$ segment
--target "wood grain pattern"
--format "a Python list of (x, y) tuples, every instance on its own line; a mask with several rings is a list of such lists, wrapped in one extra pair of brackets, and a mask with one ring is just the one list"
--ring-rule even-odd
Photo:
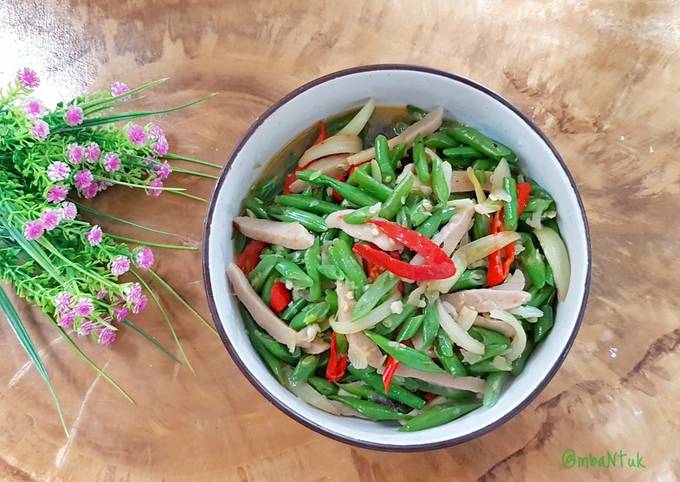
[[(208, 104), (167, 118), (172, 143), (186, 153), (221, 164), (246, 128), (267, 106), (293, 88), (320, 75), (359, 64), (392, 62), (417, 63), (458, 73), (482, 82), (511, 100), (547, 133), (567, 161), (584, 197), (593, 235), (594, 275), (590, 304), (580, 333), (566, 363), (541, 396), (517, 417), (497, 430), (465, 445), (425, 454), (388, 454), (347, 447), (310, 432), (269, 405), (242, 377), (218, 340), (174, 304), (171, 311), (197, 373), (181, 370), (129, 332), (111, 350), (88, 347), (90, 353), (130, 390), (138, 404), (132, 407), (82, 365), (34, 311), (23, 309), (56, 383), (75, 435), (65, 441), (42, 383), (11, 334), (0, 328), (0, 480), (149, 481), (233, 481), (533, 480), (679, 480), (680, 462), (674, 440), (679, 432), (680, 386), (675, 375), (680, 349), (677, 254), (680, 225), (674, 219), (680, 204), (679, 124), (680, 98), (680, 4), (671, 0), (546, 2), (328, 1), (108, 1), (7, 0), (0, 4), (0, 35), (2, 79), (28, 63), (43, 74), (40, 94), (53, 101), (75, 94), (88, 85), (105, 86), (118, 78), (133, 84), (159, 77), (172, 76), (151, 105), (171, 104), (213, 91), (220, 94)], [(114, 199), (105, 196), (99, 203), (106, 210), (180, 232), (187, 242), (200, 242), (204, 207), (167, 195), (152, 203), (136, 193), (122, 192)], [(206, 314), (198, 254), (162, 253), (158, 270), (170, 279)], [(599, 454), (618, 449), (643, 455), (647, 469), (563, 469), (559, 459), (566, 448)], [(138, 321), (166, 343), (170, 341), (159, 315), (151, 309)], [(207, 198), (210, 182), (176, 175), (176, 182)]]

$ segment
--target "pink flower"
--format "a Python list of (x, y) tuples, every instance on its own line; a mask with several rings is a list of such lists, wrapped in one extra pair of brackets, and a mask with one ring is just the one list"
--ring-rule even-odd
[(16, 79), (22, 86), (29, 89), (33, 89), (39, 87), (40, 80), (36, 72), (28, 67), (24, 67), (24, 68), (18, 71)]
[(78, 106), (71, 106), (66, 112), (64, 117), (66, 122), (69, 126), (73, 126), (80, 125), (83, 121), (84, 114), (82, 109)]
[(158, 189), (163, 187), (163, 183), (161, 179), (157, 178), (152, 180), (147, 184), (148, 188), (147, 190), (147, 194), (152, 196), (157, 197), (162, 193), (162, 189)]
[(86, 238), (90, 246), (96, 246), (100, 244), (102, 240), (103, 236), (102, 230), (98, 225), (94, 225), (85, 235)]
[(37, 120), (30, 129), (30, 131), (34, 138), (40, 141), (42, 141), (46, 139), (50, 132), (49, 125), (45, 121), (41, 120)]
[(74, 177), (75, 181), (75, 187), (80, 190), (82, 190), (93, 184), (94, 179), (92, 174), (90, 170), (86, 169), (77, 172)]
[(99, 191), (99, 187), (97, 183), (96, 182), (92, 182), (92, 183), (81, 190), (82, 195), (86, 199), (91, 199), (95, 197)]
[(63, 219), (68, 220), (72, 220), (76, 218), (77, 212), (77, 208), (75, 204), (71, 202), (66, 202), (61, 205), (61, 214)]
[(154, 157), (150, 156), (147, 156), (145, 160), (144, 159), (144, 163), (147, 167), (148, 166), (154, 163), (155, 161)]
[(46, 209), (42, 214), (40, 220), (43, 226), (46, 231), (50, 231), (54, 229), (58, 226), (61, 221), (61, 214), (59, 210), (53, 209)]
[(161, 180), (165, 180), (172, 173), (172, 169), (168, 162), (164, 161), (163, 163), (157, 164), (152, 167), (157, 176)]
[(134, 314), (138, 314), (142, 312), (145, 308), (147, 304), (148, 300), (148, 299), (145, 294), (141, 294), (138, 299), (136, 303), (132, 305), (132, 311)]
[(94, 307), (92, 301), (88, 298), (80, 298), (77, 303), (74, 309), (74, 314), (81, 317), (86, 317), (91, 315), (94, 311)]
[(98, 343), (104, 346), (108, 346), (112, 344), (116, 339), (116, 333), (112, 330), (108, 328), (104, 328), (99, 332)]
[(102, 163), (106, 171), (112, 173), (117, 171), (120, 167), (121, 161), (117, 154), (112, 152), (106, 153), (102, 161)]
[(166, 137), (161, 137), (154, 142), (151, 146), (155, 153), (160, 157), (166, 155), (169, 149), (169, 146)]
[(44, 226), (42, 225), (42, 221), (38, 220), (36, 221), (32, 221), (25, 224), (24, 231), (24, 237), (29, 241), (37, 239), (41, 237), (44, 233)]
[(165, 137), (164, 131), (160, 125), (160, 124), (153, 122), (155, 123), (150, 123), (146, 125), (146, 128), (151, 138), (156, 140)]
[(62, 328), (66, 328), (67, 329), (73, 326), (73, 324), (75, 320), (75, 316), (72, 312), (68, 312), (66, 313), (62, 313), (59, 318), (58, 323)]
[(70, 309), (73, 299), (71, 293), (65, 291), (57, 294), (54, 299), (54, 303), (57, 308), (60, 312), (64, 312)]
[(113, 185), (111, 183), (107, 181), (100, 181), (98, 184), (98, 190), (101, 192), (106, 190)]
[(129, 92), (129, 88), (126, 84), (122, 82), (116, 81), (111, 86), (110, 90), (111, 96), (116, 97), (121, 96)]
[(103, 300), (108, 299), (108, 291), (104, 289), (99, 289), (97, 293), (97, 299), (99, 300)]
[(99, 158), (101, 152), (100, 148), (97, 143), (93, 142), (85, 149), (87, 158), (88, 158), (89, 162), (96, 162)]
[(59, 203), (65, 199), (69, 191), (67, 187), (62, 185), (54, 185), (49, 188), (46, 197), (47, 201), (53, 203)]
[(94, 329), (94, 325), (91, 321), (87, 320), (85, 320), (80, 326), (77, 331), (78, 335), (82, 336), (86, 336), (90, 334), (91, 334)]
[(145, 270), (149, 270), (152, 266), (154, 262), (154, 255), (152, 250), (148, 247), (143, 247), (136, 250), (135, 259), (136, 263), (140, 269)]
[(133, 283), (125, 288), (123, 292), (124, 292), (126, 302), (130, 305), (133, 305), (139, 302), (140, 297), (143, 296), (142, 290), (142, 286), (138, 283)]
[(76, 165), (81, 163), (85, 155), (85, 149), (81, 146), (77, 144), (69, 144), (67, 147), (67, 158), (72, 164)]
[(24, 107), (24, 113), (29, 117), (38, 118), (43, 116), (45, 109), (43, 105), (39, 100), (31, 98), (32, 99), (28, 99)]
[(47, 176), (51, 181), (55, 182), (65, 180), (69, 176), (71, 171), (69, 166), (65, 163), (60, 161), (54, 161), (48, 165), (47, 170)]
[(120, 322), (124, 320), (128, 317), (129, 313), (128, 309), (124, 306), (119, 306), (121, 307), (113, 307), (113, 312), (116, 320)]
[(130, 268), (130, 260), (126, 257), (121, 255), (116, 257), (112, 260), (110, 269), (111, 273), (115, 276), (119, 276), (127, 272)]
[(140, 126), (136, 124), (132, 124), (127, 131), (127, 137), (129, 141), (138, 146), (144, 145), (148, 139), (144, 129)]

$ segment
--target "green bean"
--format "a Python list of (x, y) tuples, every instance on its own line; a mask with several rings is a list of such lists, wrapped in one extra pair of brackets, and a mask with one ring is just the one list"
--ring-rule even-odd
[(341, 130), (355, 117), (359, 110), (355, 110), (335, 118), (331, 120), (326, 123), (326, 130), (328, 137), (332, 136), (336, 134)]
[(368, 331), (364, 333), (385, 352), (401, 363), (412, 368), (433, 373), (445, 373), (443, 369), (434, 363), (434, 362), (429, 356), (403, 344), (389, 340), (389, 339), (375, 333)]
[(272, 217), (285, 222), (298, 222), (311, 231), (318, 233), (325, 232), (328, 228), (323, 218), (315, 214), (295, 208), (287, 207), (282, 209), (277, 207), (273, 207), (268, 210)]
[(480, 152), (472, 147), (466, 146), (458, 146), (444, 149), (443, 154), (448, 158), (454, 160), (472, 160), (480, 158), (481, 155)]
[(543, 212), (548, 210), (555, 204), (552, 200), (531, 196), (528, 201), (526, 206), (523, 213)]
[(472, 166), (474, 159), (454, 159), (445, 157), (444, 160), (449, 163), (454, 171), (463, 171)]
[(328, 250), (328, 253), (331, 260), (344, 274), (346, 279), (351, 282), (355, 291), (359, 293), (367, 283), (367, 278), (362, 267), (357, 260), (352, 251), (349, 244), (342, 238), (338, 238), (332, 242)]
[(296, 347), (292, 354), (287, 347), (278, 342), (268, 334), (260, 330), (254, 330), (252, 334), (270, 353), (283, 361), (287, 363), (297, 363), (301, 355), (301, 351), (299, 347)]
[(360, 382), (358, 383), (348, 383), (344, 384), (338, 383), (337, 386), (341, 389), (348, 393), (357, 397), (375, 401), (386, 400), (386, 398), (367, 384)]
[(400, 279), (388, 271), (383, 271), (368, 287), (357, 301), (353, 313), (353, 320), (356, 320), (368, 314), (379, 302), (385, 295), (393, 291)]
[(408, 229), (410, 229), (410, 224), (409, 217), (408, 215), (406, 206), (403, 206), (399, 211), (396, 216), (395, 221), (402, 226)]
[(408, 104), (407, 103), (406, 108), (407, 112), (413, 117), (418, 120), (419, 120), (425, 117), (428, 113), (428, 111), (414, 105)]
[(233, 235), (236, 254), (240, 254), (244, 249), (249, 239), (238, 230), (235, 230)]
[(308, 305), (308, 301), (303, 298), (298, 298), (297, 300), (293, 300), (283, 312), (281, 315), (281, 319), (285, 321), (289, 321), (301, 311), (305, 307)]
[(467, 371), (455, 352), (453, 350), (453, 344), (449, 337), (443, 330), (439, 330), (435, 342), (435, 353), (446, 371), (454, 376), (467, 376)]
[(506, 382), (509, 377), (509, 372), (495, 372), (489, 374), (485, 382), (483, 406), (488, 407), (494, 406), (497, 402), (500, 396), (501, 391)]
[(329, 314), (333, 314), (337, 313), (338, 307), (338, 298), (337, 293), (333, 290), (325, 290), (325, 299), (329, 306)]
[(416, 306), (404, 304), (403, 307), (402, 312), (397, 314), (392, 314), (375, 327), (374, 331), (383, 336), (393, 332), (398, 328), (418, 310)]
[(270, 219), (270, 217), (266, 210), (264, 202), (260, 199), (251, 194), (244, 199), (243, 203), (243, 207), (251, 211), (257, 218), (266, 219)]
[(535, 343), (542, 341), (552, 328), (554, 324), (554, 319), (553, 310), (551, 306), (547, 304), (540, 307), (543, 312), (543, 316), (538, 319), (533, 325), (533, 338)]
[(343, 354), (348, 352), (349, 346), (348, 339), (347, 341), (346, 335), (338, 333), (336, 333), (336, 348), (338, 352), (338, 353)]
[(261, 255), (260, 261), (252, 271), (248, 275), (248, 280), (255, 291), (259, 292), (262, 288), (263, 285), (280, 259), (284, 259), (282, 257), (275, 255)]
[(249, 339), (253, 347), (262, 359), (270, 371), (281, 384), (285, 384), (284, 363), (270, 352), (260, 340), (255, 333), (259, 331), (255, 322), (249, 312), (239, 303), (239, 309)]
[(468, 367), (469, 372), (473, 375), (481, 375), (489, 373), (500, 372), (510, 370), (501, 370), (494, 365), (492, 359), (487, 359), (474, 364)]
[(473, 147), (482, 153), (495, 159), (505, 158), (514, 160), (517, 156), (509, 148), (487, 137), (477, 130), (468, 126), (458, 125), (446, 129), (446, 133), (463, 144)]
[(274, 272), (269, 275), (267, 279), (263, 285), (260, 295), (263, 301), (269, 306), (271, 306), (271, 291), (274, 284), (276, 282), (280, 279), (278, 272)]
[(433, 393), (441, 396), (455, 400), (468, 400), (476, 395), (472, 392), (450, 388), (428, 383), (422, 380), (414, 378), (405, 378), (403, 382), (404, 387), (412, 391), (418, 390), (429, 393)]
[(442, 167), (442, 161), (440, 157), (436, 155), (433, 151), (429, 151), (432, 164), (431, 175), (431, 182), (434, 194), (439, 204), (444, 205), (448, 200), (450, 193), (450, 185), (445, 176)]
[(453, 139), (444, 132), (439, 131), (432, 134), (425, 138), (424, 142), (427, 147), (440, 149), (451, 148), (460, 145), (457, 141)]
[(450, 291), (458, 291), (467, 289), (480, 288), (484, 287), (486, 284), (486, 279), (487, 275), (486, 270), (479, 268), (478, 269), (466, 270), (458, 279)]
[(546, 279), (546, 265), (539, 250), (537, 250), (533, 242), (530, 234), (525, 233), (521, 233), (522, 244), (524, 248), (519, 257), (522, 263), (524, 270), (527, 274), (533, 288), (540, 289), (545, 285)]
[(478, 340), (483, 342), (485, 346), (494, 345), (504, 345), (509, 348), (511, 342), (509, 338), (499, 332), (480, 327), (472, 326), (468, 331), (471, 336)]
[(411, 339), (417, 333), (421, 326), (423, 321), (423, 315), (418, 315), (410, 318), (402, 326), (400, 331), (395, 340), (395, 341), (400, 342)]
[(483, 214), (479, 213), (475, 213), (473, 225), (472, 230), (472, 236), (473, 240), (477, 240), (490, 234), (490, 219), (488, 215)]
[(317, 268), (319, 273), (326, 278), (332, 281), (339, 281), (346, 279), (343, 273), (336, 265), (330, 264), (322, 264)]
[(346, 405), (352, 409), (360, 413), (368, 419), (376, 421), (387, 421), (408, 419), (409, 416), (393, 409), (388, 408), (378, 403), (353, 397), (341, 396), (335, 395), (327, 398), (338, 401)]
[[(387, 397), (415, 409), (420, 409), (424, 407), (425, 401), (420, 398), (397, 382), (393, 381), (390, 385), (390, 389), (386, 394)], [(369, 385), (372, 389), (380, 393), (385, 393), (385, 387), (381, 376), (377, 374), (374, 370), (366, 369), (359, 369), (355, 368), (350, 365), (349, 369), (350, 373), (356, 376), (365, 383)]]
[(382, 172), (381, 174), (380, 167), (375, 159), (373, 159), (368, 162), (368, 171), (365, 171), (368, 175), (370, 170), (370, 176), (377, 182), (382, 184), (383, 180)]
[(408, 124), (404, 122), (400, 121), (395, 123), (392, 129), (395, 135), (398, 135), (405, 131), (405, 130), (409, 128), (409, 124)]
[(347, 233), (343, 231), (340, 231), (338, 238), (338, 239), (342, 240), (342, 242), (346, 243), (349, 247), (353, 246), (354, 242), (354, 240), (352, 236)]
[(388, 198), (384, 203), (380, 212), (381, 216), (386, 219), (393, 219), (401, 208), (405, 202), (406, 198), (412, 190), (415, 179), (412, 174), (408, 173), (396, 186)]
[(396, 177), (395, 171), (392, 166), (387, 138), (383, 135), (378, 135), (375, 139), (375, 158), (380, 168), (382, 178), (385, 183), (390, 183), (394, 181)]
[(287, 195), (279, 195), (275, 197), (275, 202), (281, 205), (301, 209), (319, 214), (328, 214), (342, 209), (342, 207), (337, 204), (323, 201), (313, 197), (300, 194), (291, 194)]
[(330, 241), (338, 237), (339, 233), (339, 229), (328, 229), (327, 231), (323, 233), (319, 236), (321, 243), (325, 242)]
[(276, 176), (272, 176), (261, 181), (254, 186), (251, 193), (265, 203), (270, 202), (278, 192), (282, 190), (284, 178), (281, 174)]
[(344, 217), (344, 221), (350, 224), (362, 224), (366, 223), (370, 219), (376, 217), (380, 212), (382, 206), (381, 202), (371, 206), (366, 206), (358, 209), (349, 214)]
[(390, 155), (392, 165), (396, 168), (399, 162), (404, 156), (406, 152), (407, 147), (405, 143), (399, 143), (391, 150)]
[(288, 255), (288, 259), (296, 264), (301, 266), (304, 262), (304, 257), (305, 251), (294, 251)]
[(319, 362), (319, 357), (315, 355), (306, 355), (299, 360), (289, 377), (289, 383), (292, 385), (296, 385), (307, 380), (311, 376), (314, 374)]
[(276, 269), (286, 281), (291, 283), (295, 287), (301, 289), (310, 288), (314, 283), (313, 279), (306, 274), (296, 263), (284, 258), (279, 258), (275, 266)]
[(475, 171), (479, 171), (483, 172), (492, 171), (497, 167), (499, 161), (486, 158), (481, 158), (473, 161), (472, 167)]
[(535, 344), (532, 338), (528, 336), (526, 342), (525, 348), (522, 353), (520, 357), (513, 361), (512, 366), (511, 372), (514, 377), (518, 376), (523, 370), (529, 357), (533, 351)]
[(310, 300), (315, 301), (320, 298), (322, 294), (321, 277), (318, 269), (321, 261), (320, 252), (320, 242), (318, 237), (315, 237), (312, 246), (305, 251), (304, 252), (304, 263), (306, 272), (313, 281), (313, 283), (310, 289)]
[(307, 382), (316, 390), (324, 396), (328, 396), (337, 394), (338, 390), (337, 386), (327, 381), (326, 379), (313, 375), (308, 378)]
[(511, 199), (510, 201), (504, 201), (504, 229), (507, 231), (516, 231), (518, 223), (518, 207), (516, 183), (515, 179), (511, 177), (505, 177), (502, 182), (504, 191), (510, 195)]
[(382, 202), (386, 201), (392, 192), (392, 189), (391, 189), (380, 182), (376, 180), (367, 173), (368, 166), (363, 166), (354, 171), (348, 180), (351, 185), (356, 185), (371, 196)]
[(431, 207), (431, 202), (427, 199), (421, 199), (420, 201), (407, 210), (410, 222), (412, 226), (416, 227), (420, 225), (432, 216)]
[(450, 422), (480, 407), (482, 404), (478, 402), (459, 403), (453, 402), (434, 406), (430, 409), (412, 418), (398, 430), (404, 432), (410, 432), (422, 430), (439, 426)]
[(303, 310), (294, 317), (290, 323), (290, 327), (295, 330), (298, 331), (309, 325), (320, 322), (327, 318), (330, 310), (329, 304), (325, 301), (323, 301), (306, 306)]
[(427, 351), (433, 344), (439, 330), (439, 315), (438, 315), (435, 303), (429, 301), (424, 311), (422, 327), (422, 350)]
[(526, 304), (530, 306), (538, 307), (544, 304), (545, 302), (556, 289), (549, 285), (546, 285), (539, 289), (533, 287), (528, 290), (532, 296), (531, 300)]
[(552, 196), (541, 186), (532, 179), (527, 179), (531, 186), (531, 193), (532, 197), (546, 199), (554, 202)]
[(318, 171), (306, 170), (297, 173), (297, 177), (302, 180), (311, 184), (329, 186), (349, 202), (361, 207), (372, 205), (378, 202), (375, 198), (369, 195), (355, 187), (320, 173)]
[(442, 208), (437, 208), (431, 216), (415, 230), (427, 237), (430, 238), (436, 233), (441, 225), (449, 221), (455, 212), (455, 209), (450, 207), (446, 207)]
[(425, 152), (425, 148), (422, 135), (419, 134), (415, 140), (412, 151), (412, 158), (413, 156), (415, 170), (418, 178), (422, 183), (430, 183), (430, 174), (428, 162)]
[(479, 360), (475, 363), (471, 364), (471, 367), (487, 361), (491, 361), (497, 356), (504, 354), (510, 346), (509, 344), (485, 344), (485, 349), (484, 353)]
[(552, 270), (549, 264), (550, 263), (546, 263), (546, 284), (547, 284), (552, 287), (555, 287), (554, 278)]

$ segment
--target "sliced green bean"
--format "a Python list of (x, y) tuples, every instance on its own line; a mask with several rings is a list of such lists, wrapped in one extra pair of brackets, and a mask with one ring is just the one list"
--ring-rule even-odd
[(406, 152), (407, 147), (405, 143), (399, 143), (391, 150), (390, 155), (391, 160), (393, 167), (397, 167), (399, 162), (403, 158)]
[(450, 291), (458, 291), (468, 289), (483, 288), (486, 284), (487, 271), (481, 268), (476, 268), (478, 269), (466, 270), (458, 279)]
[(441, 158), (429, 150), (432, 165), (431, 170), (431, 178), (433, 191), (437, 200), (440, 205), (444, 205), (448, 200), (450, 193), (450, 185), (445, 176), (443, 171)]
[(441, 149), (450, 148), (458, 146), (460, 143), (443, 132), (439, 131), (432, 134), (425, 138), (424, 142), (426, 147)]
[(415, 170), (418, 178), (422, 183), (430, 183), (430, 172), (423, 139), (421, 135), (418, 135), (415, 140), (412, 151), (412, 155), (413, 157)]
[(260, 295), (264, 302), (269, 306), (271, 306), (271, 292), (273, 285), (280, 279), (277, 272), (272, 272), (269, 276), (263, 285)]
[(504, 229), (507, 231), (516, 231), (518, 223), (518, 207), (516, 183), (515, 179), (511, 177), (505, 177), (503, 180), (503, 190), (510, 195), (511, 199), (510, 201), (504, 201)]
[(326, 301), (322, 301), (317, 303), (306, 306), (303, 310), (294, 317), (290, 323), (290, 327), (295, 330), (298, 331), (309, 325), (320, 322), (327, 318), (330, 310), (329, 304)]
[(299, 299), (292, 301), (284, 311), (281, 315), (281, 319), (285, 321), (289, 321), (293, 319), (293, 317), (297, 315), (303, 308), (307, 306), (309, 302), (303, 298), (299, 298)]
[(300, 194), (291, 194), (287, 195), (279, 195), (275, 197), (275, 202), (280, 205), (297, 208), (319, 214), (327, 214), (344, 209), (339, 205), (334, 203), (323, 201), (314, 197)]
[(403, 307), (402, 312), (397, 314), (392, 314), (375, 327), (374, 331), (383, 336), (393, 332), (398, 328), (418, 310), (416, 306), (404, 304)]
[(420, 226), (424, 222), (430, 217), (432, 216), (432, 207), (431, 202), (427, 199), (421, 199), (418, 203), (414, 204), (411, 208), (408, 209), (408, 213), (410, 224), (414, 227)]
[(434, 363), (434, 362), (429, 356), (403, 344), (389, 340), (389, 339), (375, 333), (368, 331), (364, 333), (385, 352), (401, 363), (412, 368), (428, 372), (437, 373), (445, 373), (443, 369)]
[(472, 160), (480, 158), (481, 154), (479, 151), (472, 147), (466, 146), (460, 146), (443, 149), (443, 155), (452, 160)]
[(494, 406), (497, 402), (500, 396), (502, 389), (510, 375), (509, 372), (495, 372), (489, 374), (485, 382), (484, 396), (483, 401), (483, 406), (488, 407)]
[(293, 386), (305, 381), (314, 374), (319, 362), (319, 357), (315, 355), (306, 355), (299, 360), (289, 377), (289, 383)]
[(369, 166), (363, 166), (354, 171), (348, 180), (349, 184), (357, 186), (374, 198), (382, 202), (386, 201), (392, 192), (392, 189), (373, 178), (368, 172)]
[(323, 395), (328, 396), (337, 394), (338, 390), (337, 386), (329, 382), (325, 379), (317, 376), (310, 376), (307, 381), (313, 388)]
[(518, 376), (523, 370), (529, 357), (533, 351), (535, 344), (532, 337), (528, 336), (526, 342), (525, 348), (520, 357), (513, 361), (512, 366), (511, 372), (514, 377)]
[(409, 416), (393, 409), (388, 408), (378, 403), (353, 397), (333, 395), (327, 398), (338, 401), (346, 405), (352, 409), (360, 413), (368, 419), (376, 421), (392, 421), (408, 419)]
[(357, 301), (353, 314), (353, 320), (359, 319), (368, 314), (379, 302), (385, 295), (393, 291), (400, 279), (388, 271), (384, 271), (368, 287)]
[(532, 288), (540, 289), (545, 285), (546, 279), (546, 264), (539, 250), (537, 250), (533, 242), (531, 235), (526, 233), (521, 233), (522, 244), (524, 248), (519, 257), (525, 272), (531, 282)]
[(399, 135), (411, 126), (408, 123), (401, 121), (395, 123), (392, 129), (395, 135)]
[(453, 376), (467, 376), (467, 371), (455, 352), (453, 350), (453, 345), (449, 337), (443, 330), (439, 330), (435, 342), (435, 353), (445, 370)]
[(295, 288), (304, 289), (310, 288), (314, 284), (314, 280), (309, 276), (295, 263), (285, 258), (279, 258), (275, 266), (276, 269), (286, 281), (291, 283)]
[(419, 120), (425, 117), (428, 113), (429, 112), (417, 106), (411, 104), (407, 104), (406, 107), (407, 112), (414, 118), (418, 120)]
[(427, 237), (430, 238), (436, 233), (441, 225), (449, 221), (455, 212), (455, 209), (451, 207), (446, 207), (442, 208), (438, 208), (434, 210), (432, 216), (431, 216), (415, 230)]
[(323, 276), (328, 279), (332, 281), (339, 281), (345, 279), (344, 273), (337, 266), (333, 264), (323, 264), (318, 267), (318, 272)]
[(395, 339), (398, 342), (402, 342), (410, 339), (416, 335), (422, 324), (424, 316), (422, 315), (417, 315), (410, 318), (402, 325), (399, 333)]
[(395, 221), (402, 226), (408, 229), (410, 229), (410, 222), (406, 206), (403, 206), (398, 212)]
[(387, 138), (383, 135), (378, 135), (375, 139), (375, 158), (380, 168), (382, 178), (385, 183), (391, 183), (396, 179), (396, 175), (392, 166), (389, 148)]
[(543, 316), (538, 319), (533, 325), (533, 338), (535, 343), (542, 341), (552, 328), (554, 324), (554, 320), (553, 309), (549, 304), (546, 304), (540, 307), (543, 312)]
[(249, 239), (238, 230), (234, 230), (234, 240), (235, 250), (236, 254), (240, 254), (244, 249)]
[(362, 267), (357, 260), (348, 243), (343, 238), (338, 238), (332, 242), (328, 250), (331, 261), (344, 273), (346, 279), (351, 282), (355, 291), (360, 293), (363, 288), (367, 283), (367, 278)]
[(341, 130), (355, 117), (359, 110), (354, 110), (352, 111), (330, 120), (326, 124), (326, 130), (328, 137), (332, 136), (336, 134)]
[(468, 369), (469, 372), (474, 375), (481, 375), (485, 374), (506, 371), (510, 370), (501, 370), (494, 365), (492, 359), (487, 359), (474, 364), (469, 366)]
[(265, 204), (262, 200), (251, 194), (244, 199), (243, 203), (243, 207), (251, 211), (257, 218), (264, 219), (271, 219), (267, 212)]
[(412, 378), (405, 378), (403, 382), (404, 387), (412, 391), (418, 390), (429, 393), (433, 393), (454, 400), (469, 400), (476, 395), (472, 392), (450, 388), (437, 385), (431, 384), (420, 379)]
[(513, 160), (517, 157), (508, 147), (487, 137), (477, 130), (468, 126), (456, 125), (446, 129), (447, 134), (463, 144), (473, 147), (484, 154), (495, 159), (505, 158), (509, 160)]
[(297, 346), (293, 352), (289, 352), (288, 348), (277, 341), (269, 335), (260, 330), (253, 330), (253, 336), (273, 355), (285, 362), (291, 364), (296, 364), (301, 355), (301, 350)]
[(305, 269), (309, 277), (314, 281), (310, 289), (310, 301), (315, 301), (320, 298), (322, 294), (321, 275), (318, 268), (319, 268), (321, 262), (320, 249), (320, 242), (318, 237), (315, 237), (312, 246), (305, 251), (304, 252), (304, 261)]
[(325, 299), (329, 306), (329, 314), (333, 314), (337, 313), (338, 307), (338, 297), (336, 291), (327, 289), (325, 292)]
[(472, 230), (472, 235), (473, 241), (484, 237), (490, 234), (490, 217), (487, 215), (479, 213), (475, 213), (474, 218)]
[(422, 350), (427, 351), (433, 344), (439, 330), (439, 315), (438, 315), (435, 303), (429, 302), (424, 311), (422, 327)]
[(328, 228), (323, 218), (315, 214), (292, 207), (280, 208), (274, 207), (269, 209), (271, 216), (279, 220), (287, 222), (298, 222), (311, 231), (318, 233), (325, 232)]
[(415, 179), (413, 175), (409, 173), (398, 183), (388, 198), (384, 203), (380, 212), (381, 216), (386, 219), (393, 219), (404, 204), (413, 187)]
[(403, 432), (410, 432), (422, 430), (439, 426), (450, 422), (480, 407), (483, 403), (479, 402), (474, 402), (462, 403), (453, 402), (434, 406), (430, 409), (412, 418), (404, 425), (399, 430)]
[(275, 255), (261, 255), (260, 261), (252, 271), (248, 275), (248, 280), (255, 291), (260, 292), (263, 285), (276, 266), (279, 260), (283, 259), (282, 257)]
[[(419, 409), (424, 408), (425, 401), (398, 383), (393, 381), (390, 385), (390, 390), (385, 394), (389, 398), (404, 404), (412, 408)], [(350, 365), (349, 371), (371, 387), (374, 390), (380, 393), (385, 393), (385, 387), (381, 376), (374, 371), (369, 369), (356, 369)]]
[(530, 306), (538, 307), (544, 304), (551, 294), (555, 292), (555, 288), (549, 285), (546, 285), (539, 289), (534, 287), (528, 289), (532, 296), (531, 300), (526, 304)]
[(369, 219), (373, 218), (379, 215), (382, 207), (382, 203), (376, 203), (375, 205), (362, 207), (345, 216), (344, 221), (350, 224), (362, 224), (366, 223)]
[(298, 178), (311, 184), (322, 185), (332, 188), (341, 196), (351, 203), (361, 207), (376, 204), (378, 200), (355, 187), (349, 184), (337, 180), (321, 173), (317, 171), (308, 170), (306, 171), (301, 171), (296, 174)]

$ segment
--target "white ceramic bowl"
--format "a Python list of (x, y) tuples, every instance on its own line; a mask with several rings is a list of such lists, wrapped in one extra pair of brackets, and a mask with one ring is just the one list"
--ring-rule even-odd
[[(575, 338), (585, 309), (590, 279), (590, 239), (584, 209), (573, 179), (555, 148), (533, 123), (501, 96), (474, 82), (456, 75), (421, 67), (402, 65), (376, 65), (349, 69), (319, 78), (293, 91), (267, 110), (249, 129), (228, 160), (217, 184), (210, 205), (205, 226), (204, 245), (204, 277), (209, 305), (217, 328), (232, 358), (252, 384), (277, 407), (306, 426), (335, 439), (368, 448), (407, 451), (439, 448), (469, 440), (499, 426), (523, 409), (542, 390), (559, 368)], [(523, 169), (556, 198), (560, 229), (571, 258), (571, 278), (568, 295), (557, 307), (554, 328), (530, 358), (522, 374), (510, 383), (494, 407), (482, 408), (443, 426), (414, 433), (401, 433), (393, 426), (360, 419), (333, 416), (306, 404), (289, 392), (274, 379), (249, 343), (234, 297), (230, 292), (225, 272), (226, 265), (233, 259), (232, 220), (237, 215), (242, 200), (268, 160), (292, 139), (319, 120), (360, 105), (369, 97), (374, 97), (378, 105), (403, 105), (409, 103), (429, 108), (442, 104), (446, 115), (473, 126), (512, 148), (521, 160)]]

